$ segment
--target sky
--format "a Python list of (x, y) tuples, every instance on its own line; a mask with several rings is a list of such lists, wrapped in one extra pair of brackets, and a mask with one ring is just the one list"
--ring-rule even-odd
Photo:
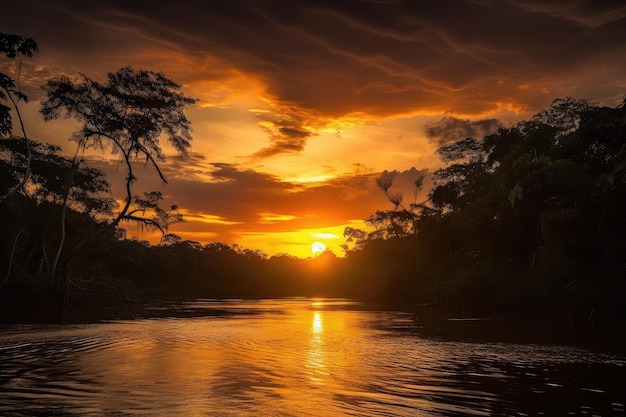
[[(168, 157), (162, 167), (169, 184), (163, 185), (149, 167), (139, 169), (138, 190), (160, 190), (167, 204), (177, 204), (187, 220), (169, 230), (184, 239), (206, 243), (221, 242), (267, 253), (311, 257), (311, 244), (318, 241), (341, 257), (346, 226), (364, 228), (363, 220), (378, 210), (392, 208), (374, 182), (382, 171), (397, 171), (397, 184), (409, 200), (414, 199), (405, 185), (422, 173), (428, 177), (442, 165), (434, 153), (441, 145), (468, 137), (478, 138), (532, 116), (558, 98), (575, 97), (614, 107), (626, 97), (626, 3), (620, 0), (503, 0), (439, 1), (419, 0), (307, 1), (265, 0), (195, 1), (146, 1), (2, 0), (0, 7), (0, 31), (35, 38), (41, 51), (33, 58), (22, 60), (21, 85), (31, 100), (21, 106), (30, 138), (60, 145), (69, 156), (76, 146), (67, 140), (79, 125), (70, 119), (44, 122), (38, 111), (45, 94), (39, 87), (52, 76), (84, 74), (102, 82), (108, 73), (125, 66), (161, 72), (182, 85), (185, 94), (198, 100), (186, 113), (193, 126), (191, 155), (183, 159), (165, 145)], [(123, 169), (115, 157), (105, 153), (90, 156), (89, 163), (108, 172), (115, 196), (122, 197)], [(128, 226), (129, 233), (155, 243), (159, 236)], [(0, 71), (14, 75), (18, 64), (0, 58)], [(417, 200), (427, 198), (428, 179)]]

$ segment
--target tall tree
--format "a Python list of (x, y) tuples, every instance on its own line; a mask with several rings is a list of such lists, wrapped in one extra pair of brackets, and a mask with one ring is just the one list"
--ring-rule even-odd
[[(33, 39), (24, 37), (19, 35), (0, 33), (0, 52), (7, 58), (12, 59), (19, 58), (17, 74), (17, 81), (8, 75), (0, 72), (0, 136), (7, 136), (12, 134), (13, 130), (13, 122), (11, 111), (13, 110), (18, 118), (25, 145), (27, 152), (27, 160), (26, 169), (20, 181), (2, 196), (5, 197), (23, 189), (29, 179), (31, 170), (30, 165), (32, 157), (30, 146), (30, 142), (28, 138), (19, 106), (20, 101), (28, 102), (27, 96), (23, 94), (20, 87), (21, 65), (21, 57), (32, 57), (34, 53), (39, 51), (37, 44)], [(10, 107), (2, 103), (3, 101), (11, 103)]]
[(186, 106), (195, 103), (195, 99), (185, 96), (181, 91), (181, 85), (159, 73), (143, 70), (136, 70), (128, 66), (109, 74), (105, 83), (99, 83), (82, 74), (76, 82), (64, 76), (51, 79), (43, 86), (48, 98), (42, 105), (41, 112), (47, 122), (63, 115), (74, 118), (83, 124), (80, 131), (73, 137), (80, 145), (89, 148), (104, 149), (109, 146), (113, 154), (119, 154), (126, 167), (125, 198), (122, 208), (109, 224), (116, 227), (122, 221), (135, 221), (161, 229), (165, 226), (157, 219), (139, 215), (149, 206), (145, 204), (146, 199), (133, 195), (132, 188), (137, 178), (135, 174), (132, 161), (143, 160), (153, 167), (161, 180), (168, 183), (158, 164), (166, 159), (160, 144), (160, 138), (163, 134), (179, 153), (186, 155), (190, 146), (191, 136), (191, 125), (184, 113)]
[[(158, 164), (166, 159), (160, 144), (160, 136), (165, 136), (172, 146), (184, 156), (190, 147), (191, 135), (191, 125), (184, 113), (186, 106), (195, 103), (195, 99), (185, 96), (181, 91), (181, 85), (159, 73), (143, 70), (136, 70), (129, 66), (108, 74), (106, 82), (102, 83), (93, 80), (83, 74), (75, 82), (64, 75), (50, 80), (43, 87), (47, 94), (47, 100), (42, 103), (41, 112), (47, 122), (62, 116), (75, 118), (83, 125), (71, 138), (78, 143), (77, 153), (87, 148), (105, 149), (110, 148), (113, 154), (120, 155), (126, 167), (125, 198), (121, 208), (109, 222), (109, 227), (116, 227), (123, 221), (130, 221), (165, 232), (169, 224), (182, 220), (174, 205), (169, 211), (160, 208), (159, 203), (162, 199), (162, 194), (158, 192), (144, 193), (143, 197), (133, 194), (133, 185), (136, 179), (132, 161), (143, 160), (152, 166), (163, 183), (168, 183)], [(65, 208), (67, 204), (67, 193), (63, 199), (61, 240), (52, 268), (53, 275), (58, 274), (65, 237)], [(67, 175), (68, 191), (80, 162), (75, 156)], [(82, 243), (74, 246), (66, 255), (66, 259), (81, 247)], [(62, 273), (62, 286), (66, 292), (68, 278)]]

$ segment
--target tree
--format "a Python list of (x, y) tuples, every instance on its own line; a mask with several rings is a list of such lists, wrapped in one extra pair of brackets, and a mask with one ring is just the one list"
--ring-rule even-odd
[[(346, 243), (354, 243), (354, 250), (359, 250), (363, 248), (368, 238), (368, 233), (360, 229), (348, 226), (344, 230), (343, 235), (346, 239)], [(347, 254), (349, 250), (349, 246), (346, 244), (341, 246)]]
[[(19, 121), (27, 153), (26, 168), (21, 180), (13, 187), (9, 189), (3, 194), (3, 198), (16, 192), (23, 189), (29, 178), (30, 174), (30, 163), (32, 156), (29, 141), (19, 107), (19, 101), (28, 102), (27, 96), (21, 92), (20, 84), (21, 62), (21, 57), (32, 57), (34, 53), (39, 51), (37, 44), (33, 39), (11, 34), (0, 33), (0, 52), (10, 59), (14, 59), (20, 56), (17, 84), (15, 80), (6, 74), (0, 72), (0, 136), (4, 136), (11, 135), (13, 128), (13, 122), (11, 114), (11, 107), (12, 107)], [(11, 106), (7, 106), (1, 102), (6, 101), (10, 102)]]
[(395, 268), (397, 274), (401, 275), (401, 279), (409, 288), (411, 293), (422, 301), (441, 301), (444, 295), (439, 278), (427, 279), (424, 268), (427, 247), (420, 237), (421, 223), (428, 223), (432, 217), (438, 215), (438, 211), (432, 208), (428, 201), (418, 202), (418, 197), (422, 189), (425, 176), (424, 172), (419, 172), (413, 181), (413, 200), (408, 204), (404, 203), (403, 193), (391, 191), (397, 172), (384, 171), (376, 180), (376, 184), (384, 193), (390, 203), (394, 206), (393, 210), (379, 210), (365, 221), (377, 228), (369, 237), (405, 241), (408, 245), (407, 253), (409, 257), (404, 268)]
[[(160, 138), (163, 134), (173, 147), (183, 155), (187, 154), (191, 139), (191, 125), (184, 113), (186, 106), (195, 103), (195, 99), (190, 98), (181, 93), (181, 85), (167, 78), (161, 73), (143, 70), (136, 70), (129, 66), (108, 74), (106, 82), (102, 83), (93, 80), (83, 74), (75, 82), (64, 75), (50, 80), (42, 88), (47, 92), (47, 100), (42, 103), (41, 112), (47, 122), (62, 116), (74, 118), (82, 124), (81, 129), (71, 137), (78, 145), (75, 157), (66, 177), (70, 185), (80, 164), (76, 156), (86, 148), (105, 149), (109, 147), (114, 155), (120, 155), (126, 167), (125, 198), (121, 208), (108, 223), (108, 228), (115, 228), (123, 221), (136, 222), (149, 228), (155, 228), (165, 233), (169, 225), (183, 220), (174, 205), (168, 212), (159, 206), (163, 194), (157, 192), (144, 193), (143, 197), (133, 194), (133, 185), (137, 178), (134, 172), (133, 161), (142, 159), (154, 168), (163, 183), (167, 182), (158, 164), (166, 159), (160, 144)], [(63, 211), (61, 219), (61, 238), (52, 270), (53, 275), (58, 273), (65, 236), (65, 209), (68, 197), (67, 191), (63, 198)], [(84, 244), (79, 242), (66, 254), (65, 261)], [(61, 280), (65, 293), (68, 278), (64, 275)]]
[(446, 145), (435, 151), (441, 160), (449, 164), (447, 167), (437, 170), (434, 174), (435, 183), (436, 187), (431, 191), (430, 200), (437, 209), (457, 210), (466, 205), (475, 197), (478, 190), (476, 186), (480, 177), (485, 174), (485, 154), (482, 142), (471, 138), (467, 138), (451, 144)]
[(387, 238), (390, 237), (399, 237), (411, 235), (417, 235), (418, 231), (417, 223), (422, 211), (426, 209), (425, 204), (417, 202), (417, 198), (422, 188), (424, 179), (424, 174), (420, 173), (413, 182), (413, 201), (407, 205), (404, 202), (404, 197), (402, 193), (391, 191), (397, 172), (395, 171), (390, 172), (384, 171), (376, 180), (377, 187), (382, 190), (389, 202), (394, 206), (393, 210), (378, 211), (367, 219), (366, 222), (376, 227), (375, 237)]
[[(10, 221), (3, 222), (2, 231), (4, 243), (11, 256), (3, 260), (9, 265), (0, 269), (7, 272), (2, 283), (6, 282), (13, 269), (35, 278), (44, 286), (54, 283), (50, 271), (54, 266), (60, 238), (58, 230), (58, 218), (59, 210), (69, 210), (69, 228), (73, 231), (72, 242), (78, 241), (85, 234), (91, 234), (102, 219), (110, 217), (117, 205), (110, 195), (110, 186), (104, 173), (100, 170), (84, 166), (77, 167), (73, 175), (73, 182), (69, 182), (66, 173), (74, 165), (73, 161), (59, 154), (59, 147), (31, 140), (29, 147), (32, 158), (28, 159), (25, 141), (14, 137), (0, 141), (0, 192), (3, 192), (21, 182), (28, 165), (32, 166), (32, 173), (24, 190), (13, 198), (2, 202), (3, 210), (11, 212)], [(20, 252), (35, 254), (32, 261), (23, 258), (18, 262)], [(66, 229), (65, 225), (61, 229), (62, 234)], [(84, 262), (79, 266), (84, 269)], [(61, 220), (66, 220), (65, 214)]]
[[(164, 225), (159, 219), (139, 216), (140, 212), (148, 208), (144, 200), (133, 195), (132, 187), (136, 179), (132, 161), (143, 160), (154, 168), (162, 183), (168, 183), (158, 164), (166, 159), (160, 144), (160, 138), (163, 134), (179, 153), (186, 155), (191, 141), (191, 125), (184, 113), (186, 106), (195, 103), (195, 99), (187, 97), (180, 92), (181, 86), (160, 73), (134, 69), (128, 66), (109, 74), (106, 82), (100, 84), (83, 74), (76, 83), (64, 75), (50, 80), (43, 87), (47, 94), (47, 99), (42, 105), (41, 112), (47, 122), (63, 115), (75, 118), (83, 125), (73, 138), (82, 147), (102, 149), (109, 145), (113, 154), (119, 154), (126, 167), (127, 173), (125, 184), (126, 195), (122, 208), (109, 224), (116, 227), (122, 221), (134, 221), (163, 230)], [(155, 202), (153, 195), (149, 201)]]
[[(377, 229), (371, 237), (383, 238), (365, 240), (360, 254), (352, 251), (349, 258), (359, 263), (369, 263), (378, 256), (379, 266), (361, 268), (360, 272), (366, 276), (371, 269), (370, 280), (386, 274), (385, 281), (404, 291), (425, 300), (438, 298), (437, 288), (446, 293), (442, 299), (449, 305), (465, 308), (575, 308), (588, 315), (591, 308), (608, 312), (623, 311), (623, 301), (626, 297), (626, 264), (622, 261), (626, 243), (623, 232), (626, 228), (621, 201), (626, 190), (626, 101), (616, 108), (598, 107), (586, 100), (556, 99), (550, 107), (510, 128), (503, 128), (483, 138), (467, 138), (441, 147), (436, 153), (447, 165), (434, 173), (434, 185), (426, 203), (405, 205), (402, 194), (392, 191), (394, 173), (385, 173), (376, 182), (393, 205), (394, 210), (379, 210), (368, 219)], [(401, 238), (417, 232), (415, 247), (408, 250), (411, 239)], [(354, 240), (362, 235), (347, 229), (345, 236)], [(402, 280), (408, 265), (414, 281)], [(413, 293), (416, 276), (423, 286)]]
[[(75, 170), (73, 184), (68, 184), (66, 175), (72, 164), (72, 160), (66, 158), (59, 154), (61, 150), (58, 146), (43, 143), (30, 139), (30, 148), (32, 172), (29, 179), (27, 188), (23, 194), (33, 200), (38, 204), (45, 202), (61, 205), (65, 194), (67, 194), (67, 203), (74, 211), (87, 214), (96, 220), (110, 217), (116, 207), (115, 201), (109, 197), (110, 191), (110, 186), (103, 171), (82, 165)], [(26, 145), (24, 141), (18, 138), (13, 137), (0, 141), (0, 174), (1, 184), (0, 193), (4, 192), (13, 187), (21, 181), (29, 164)]]

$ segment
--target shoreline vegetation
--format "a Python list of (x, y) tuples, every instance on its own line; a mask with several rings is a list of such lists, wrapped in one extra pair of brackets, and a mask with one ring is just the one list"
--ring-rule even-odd
[[(125, 67), (109, 75), (105, 84), (83, 77), (75, 82), (66, 77), (53, 78), (43, 87), (48, 97), (40, 109), (45, 121), (65, 116), (78, 120), (83, 127), (72, 139), (77, 145), (76, 155), (90, 145), (117, 152), (126, 167), (125, 196), (121, 203), (114, 202), (104, 172), (87, 166), (80, 158), (64, 158), (58, 147), (28, 138), (19, 110), (26, 97), (19, 89), (20, 83), (3, 73), (0, 83), (0, 322), (63, 322), (68, 309), (90, 306), (130, 306), (152, 299), (319, 297), (340, 297), (443, 313), (451, 318), (511, 316), (522, 317), (568, 317), (584, 339), (587, 329), (626, 321), (626, 222), (622, 202), (626, 189), (626, 101), (615, 108), (598, 106), (587, 100), (559, 99), (530, 119), (480, 138), (464, 138), (443, 144), (437, 153), (445, 166), (432, 174), (434, 185), (422, 202), (418, 200), (425, 177), (415, 177), (415, 201), (408, 203), (394, 188), (394, 172), (383, 172), (376, 182), (391, 204), (367, 219), (374, 232), (346, 228), (346, 257), (339, 258), (329, 251), (306, 261), (285, 255), (269, 257), (262, 252), (216, 242), (203, 245), (168, 233), (168, 226), (183, 220), (176, 207), (161, 208), (162, 195), (158, 192), (136, 193), (133, 161), (145, 160), (158, 178), (166, 181), (158, 165), (165, 159), (159, 143), (162, 134), (183, 156), (190, 147), (190, 124), (184, 114), (185, 107), (196, 102), (180, 93), (181, 86), (160, 73)], [(30, 57), (39, 49), (33, 39), (2, 33), (5, 58)], [(125, 238), (124, 224), (130, 222), (164, 232), (160, 245)], [(16, 135), (13, 121), (22, 127)]]

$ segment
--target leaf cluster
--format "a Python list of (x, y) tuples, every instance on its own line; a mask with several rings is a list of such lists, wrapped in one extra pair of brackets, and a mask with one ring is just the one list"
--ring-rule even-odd
[(155, 167), (163, 181), (166, 181), (156, 163), (165, 159), (159, 140), (162, 133), (178, 152), (185, 155), (190, 146), (191, 136), (191, 125), (184, 112), (186, 106), (195, 103), (196, 100), (185, 96), (181, 91), (181, 86), (160, 73), (143, 70), (136, 70), (128, 65), (114, 73), (109, 73), (106, 82), (102, 83), (93, 80), (83, 74), (75, 81), (64, 75), (50, 80), (42, 88), (46, 91), (48, 98), (42, 105), (41, 112), (45, 120), (52, 120), (62, 116), (72, 117), (83, 124), (77, 137), (86, 142), (87, 146), (101, 147), (108, 144), (112, 145), (113, 152), (119, 152), (126, 161), (138, 157), (143, 158)]

